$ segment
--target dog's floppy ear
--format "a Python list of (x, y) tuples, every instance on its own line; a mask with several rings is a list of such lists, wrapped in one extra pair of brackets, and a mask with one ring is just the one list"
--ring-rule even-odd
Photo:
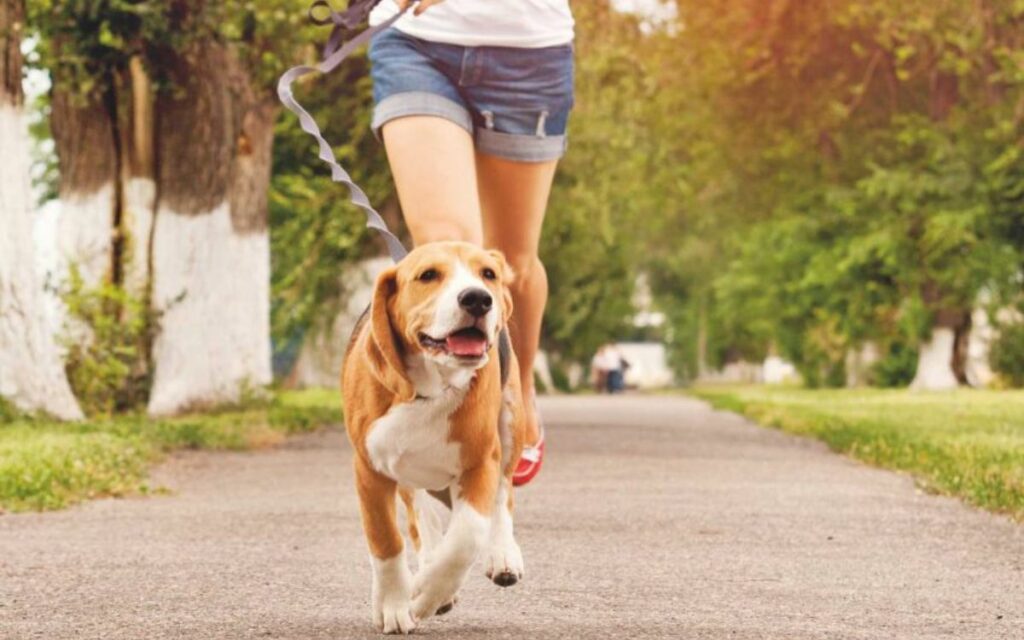
[(369, 313), (369, 334), (366, 344), (366, 357), (371, 371), (380, 383), (394, 394), (400, 402), (415, 399), (415, 390), (407, 375), (397, 336), (392, 325), (389, 309), (389, 301), (397, 292), (397, 267), (391, 267), (380, 274), (377, 279)]
[(496, 250), (492, 250), (488, 252), (498, 263), (501, 274), (501, 287), (503, 322), (506, 327), (512, 315), (513, 307), (513, 301), (510, 286), (514, 279), (515, 275), (502, 252)]

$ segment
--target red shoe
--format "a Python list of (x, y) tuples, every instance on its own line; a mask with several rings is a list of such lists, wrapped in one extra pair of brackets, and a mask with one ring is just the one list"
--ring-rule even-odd
[(542, 465), (545, 446), (543, 425), (541, 426), (539, 442), (532, 446), (525, 446), (513, 475), (513, 486), (523, 486), (529, 483), (539, 472)]

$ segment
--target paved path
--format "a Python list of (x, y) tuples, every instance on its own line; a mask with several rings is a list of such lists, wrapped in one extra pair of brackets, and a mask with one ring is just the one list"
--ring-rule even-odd
[[(550, 398), (541, 404), (549, 426), (550, 460), (536, 484), (518, 495), (518, 531), (527, 561), (527, 581), (507, 590), (492, 586), (476, 569), (452, 614), (426, 622), (417, 633), (442, 638), (729, 638), (882, 638), (1024, 639), (1024, 528), (949, 500), (920, 494), (907, 477), (868, 468), (827, 452), (820, 444), (760, 428), (686, 398)], [(0, 639), (129, 638), (327, 638), (370, 638), (368, 603), (369, 569), (350, 480), (347, 446), (339, 432), (297, 438), (279, 450), (246, 454), (185, 454), (158, 468), (154, 479), (174, 489), (173, 497), (97, 501), (65, 512), (0, 516)]]

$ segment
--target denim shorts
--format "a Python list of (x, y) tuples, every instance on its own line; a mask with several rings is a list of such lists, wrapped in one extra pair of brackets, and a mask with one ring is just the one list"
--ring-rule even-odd
[(426, 41), (390, 28), (374, 36), (369, 50), (375, 106), (372, 127), (379, 138), (381, 127), (390, 120), (406, 116), (427, 115), (445, 118), (462, 127), (473, 136), (478, 152), (520, 162), (540, 162), (560, 158), (566, 150), (566, 127), (573, 100), (573, 44), (540, 48), (470, 47)]

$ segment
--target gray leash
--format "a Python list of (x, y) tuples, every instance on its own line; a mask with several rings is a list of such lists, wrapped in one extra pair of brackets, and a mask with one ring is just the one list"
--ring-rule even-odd
[(278, 96), (285, 107), (297, 115), (302, 129), (316, 139), (319, 147), (319, 158), (330, 166), (333, 181), (346, 185), (349, 189), (350, 201), (365, 212), (367, 219), (367, 227), (376, 230), (385, 240), (390, 255), (397, 264), (409, 253), (401, 242), (390, 230), (385, 221), (373, 207), (365, 193), (337, 161), (331, 146), (324, 138), (314, 118), (294, 99), (292, 85), (298, 78), (313, 73), (328, 74), (340, 65), (342, 61), (358, 48), (369, 42), (374, 35), (388, 28), (416, 3), (410, 3), (405, 9), (381, 24), (368, 28), (337, 49), (341, 36), (341, 29), (350, 26), (344, 15), (335, 13), (324, 1), (318, 0), (311, 8), (326, 7), (330, 12), (330, 17), (325, 20), (312, 19), (319, 24), (335, 23), (335, 28), (325, 51), (325, 60), (314, 66), (297, 66), (288, 70), (280, 79), (278, 85)]

